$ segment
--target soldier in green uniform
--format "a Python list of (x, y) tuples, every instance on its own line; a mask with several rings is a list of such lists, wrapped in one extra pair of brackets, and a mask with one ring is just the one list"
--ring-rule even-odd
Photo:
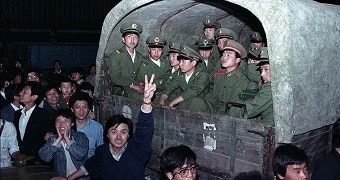
[[(165, 83), (167, 84), (171, 82), (174, 78), (172, 77), (178, 76), (181, 72), (179, 68), (180, 61), (176, 58), (179, 56), (181, 50), (180, 47), (181, 46), (179, 43), (175, 42), (170, 42), (169, 45), (169, 50), (167, 56), (169, 63), (171, 67), (171, 71), (170, 75), (166, 81)], [(168, 98), (167, 97), (166, 104), (167, 104), (179, 96), (180, 96), (181, 92), (179, 88), (177, 88), (172, 92)], [(164, 86), (166, 86), (165, 84)]]
[(213, 48), (213, 41), (210, 39), (201, 39), (197, 41), (196, 44), (198, 47), (198, 52), (200, 55), (202, 59), (202, 63), (197, 64), (197, 68), (201, 69), (205, 71), (210, 75), (213, 72), (219, 69), (220, 65), (220, 58), (216, 59), (212, 56)]
[(208, 20), (203, 21), (203, 35), (205, 36), (200, 39), (208, 39), (212, 40), (213, 48), (212, 55), (215, 59), (219, 59), (220, 58), (220, 54), (218, 48), (216, 44), (216, 30), (220, 28), (221, 26), (221, 25), (218, 21), (214, 20), (206, 19)]
[[(263, 84), (262, 88), (254, 98), (243, 101), (239, 100), (238, 103), (244, 103), (247, 111), (248, 118), (255, 118), (259, 119), (262, 123), (266, 123), (275, 126), (273, 115), (273, 105), (272, 98), (271, 81), (271, 77), (269, 59), (267, 47), (262, 47), (261, 49), (260, 58), (260, 62), (256, 65), (260, 66), (261, 73), (261, 77), (264, 84)], [(230, 115), (237, 117), (242, 117), (242, 114), (244, 114), (243, 109), (239, 108), (231, 108), (230, 111)]]
[(201, 111), (215, 113), (213, 112), (221, 113), (225, 113), (225, 105), (229, 102), (238, 100), (239, 95), (243, 90), (250, 89), (257, 89), (257, 84), (250, 81), (246, 76), (243, 71), (240, 70), (239, 65), (241, 58), (247, 53), (243, 46), (239, 43), (233, 40), (227, 40), (223, 49), (222, 48), (223, 54), (221, 58), (221, 64), (224, 69), (217, 70), (213, 74), (213, 86), (211, 90), (204, 98), (204, 102), (201, 107)]
[(259, 83), (261, 80), (260, 71), (258, 71), (258, 67), (257, 65), (259, 61), (259, 57), (261, 49), (261, 48), (257, 46), (254, 44), (250, 44), (250, 46), (247, 57), (248, 59), (247, 64), (248, 64), (246, 68), (246, 74), (249, 79), (254, 82)]
[[(146, 42), (148, 46), (148, 54), (149, 54), (147, 58), (145, 58), (141, 66), (138, 74), (138, 78), (140, 82), (142, 82), (147, 74), (149, 78), (153, 74), (155, 74), (154, 83), (156, 84), (157, 90), (156, 95), (158, 91), (160, 93), (163, 89), (163, 85), (170, 75), (171, 69), (169, 62), (165, 59), (161, 58), (163, 54), (164, 50), (164, 46), (168, 43), (167, 42), (164, 38), (157, 36), (151, 36), (146, 39)], [(142, 100), (140, 99), (144, 96), (141, 93), (138, 99)], [(158, 98), (155, 95), (154, 98)]]
[(180, 92), (180, 95), (170, 102), (168, 105), (172, 107), (176, 106), (178, 108), (192, 110), (198, 108), (194, 106), (199, 106), (201, 105), (192, 103), (193, 98), (194, 99), (203, 97), (203, 92), (207, 87), (209, 82), (207, 73), (203, 71), (197, 70), (196, 66), (200, 59), (199, 54), (194, 50), (187, 46), (183, 45), (181, 47), (181, 52), (177, 59), (180, 61), (180, 68), (181, 72), (176, 75), (173, 75), (173, 79), (168, 83), (166, 84), (165, 89), (162, 93), (160, 98), (159, 105), (166, 105), (165, 103), (170, 94), (174, 91), (179, 88)]
[(144, 88), (139, 83), (137, 80), (137, 75), (143, 60), (142, 55), (138, 52), (135, 49), (138, 44), (140, 35), (142, 32), (142, 26), (137, 23), (126, 23), (121, 26), (120, 31), (122, 34), (122, 41), (124, 46), (110, 54), (108, 58), (109, 66), (109, 70), (111, 79), (114, 85), (114, 95), (123, 95), (127, 97), (133, 97), (143, 92)]
[(250, 42), (259, 47), (265, 47), (266, 45), (266, 41), (264, 37), (263, 39), (263, 36), (258, 32), (254, 32), (250, 37)]

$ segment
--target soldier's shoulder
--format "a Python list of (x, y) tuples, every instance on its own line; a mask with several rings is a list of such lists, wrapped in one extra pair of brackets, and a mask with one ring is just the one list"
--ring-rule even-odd
[(212, 77), (214, 78), (219, 75), (223, 75), (226, 74), (226, 70), (224, 69), (219, 69), (217, 70), (212, 73)]

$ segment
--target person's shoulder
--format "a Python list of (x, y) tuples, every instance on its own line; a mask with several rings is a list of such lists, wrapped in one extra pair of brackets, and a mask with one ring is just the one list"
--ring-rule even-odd
[(103, 128), (102, 124), (96, 121), (97, 120), (89, 119), (90, 122), (92, 126), (99, 127)]
[(217, 70), (212, 73), (212, 77), (214, 78), (219, 75), (225, 75), (226, 73), (226, 69), (219, 69)]

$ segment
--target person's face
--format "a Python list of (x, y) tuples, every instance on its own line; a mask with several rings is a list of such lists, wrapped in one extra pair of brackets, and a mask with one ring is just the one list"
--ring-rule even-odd
[(169, 56), (169, 61), (171, 66), (173, 67), (178, 66), (180, 62), (179, 62), (177, 58), (179, 54), (180, 53), (170, 53)]
[(90, 90), (86, 90), (82, 89), (79, 91), (86, 93), (92, 98), (93, 98), (93, 92)]
[(59, 99), (58, 93), (56, 89), (55, 90), (54, 88), (50, 90), (45, 93), (45, 97), (44, 100), (51, 105), (55, 106), (55, 104), (56, 106)]
[(95, 75), (96, 73), (96, 66), (94, 66), (90, 68), (90, 73), (91, 75)]
[(213, 50), (211, 49), (209, 50), (201, 49), (198, 51), (201, 56), (203, 59), (204, 60), (205, 60), (209, 59), (210, 55), (211, 55)]
[(107, 136), (111, 145), (119, 152), (120, 152), (122, 148), (126, 143), (129, 137), (129, 129), (127, 124), (123, 123), (120, 124), (112, 127), (108, 130), (108, 132)]
[(181, 72), (188, 74), (190, 74), (194, 71), (196, 63), (196, 61), (194, 61), (182, 59), (181, 61), (180, 59), (180, 63), (179, 65)]
[(225, 41), (229, 38), (221, 38), (219, 39), (218, 40), (218, 49), (221, 51), (223, 49)]
[(59, 62), (55, 62), (54, 65), (54, 69), (55, 71), (59, 71), (61, 68), (61, 66)]
[(214, 39), (215, 32), (215, 28), (205, 28), (203, 34), (204, 32), (204, 36), (208, 39)]
[(255, 42), (257, 43), (252, 43), (259, 47), (264, 47), (265, 46), (264, 42)]
[(188, 164), (184, 164), (181, 168), (177, 168), (172, 172), (170, 172), (166, 174), (169, 179), (180, 180), (195, 180), (197, 175), (197, 169), (196, 164), (195, 164), (188, 166)]
[(256, 63), (256, 65), (259, 61), (260, 60), (251, 59), (253, 58), (248, 58), (247, 63), (249, 64)]
[(55, 125), (56, 129), (58, 129), (61, 134), (65, 134), (66, 131), (68, 131), (70, 135), (71, 130), (71, 126), (72, 127), (74, 123), (73, 124), (70, 118), (66, 118), (61, 115), (59, 117), (58, 115), (55, 121)]
[(64, 96), (69, 96), (71, 94), (72, 90), (72, 86), (71, 84), (73, 83), (69, 82), (62, 82), (59, 89), (62, 93)]
[(22, 68), (22, 64), (18, 61), (15, 62), (15, 67), (18, 68)]
[(221, 63), (222, 67), (227, 68), (235, 68), (237, 67), (239, 62), (240, 62), (240, 58), (236, 58), (236, 52), (235, 52), (231, 50), (225, 50), (222, 55), (221, 59)]
[(128, 49), (135, 49), (138, 44), (139, 40), (139, 38), (136, 34), (130, 33), (132, 34), (126, 34), (123, 38), (122, 36), (122, 41)]
[(78, 81), (81, 79), (82, 75), (80, 73), (76, 72), (75, 72), (71, 74), (71, 79), (77, 82)]
[(269, 64), (264, 64), (266, 65), (262, 65), (261, 68), (261, 76), (264, 83), (270, 82), (271, 81), (270, 66)]
[(27, 81), (31, 81), (40, 82), (40, 79), (37, 73), (35, 72), (29, 72), (27, 75)]
[(21, 82), (21, 80), (22, 76), (20, 75), (18, 75), (13, 78), (13, 83), (16, 84), (20, 84)]
[(87, 116), (88, 116), (90, 110), (90, 106), (89, 108), (87, 101), (83, 100), (77, 100), (72, 107), (72, 111), (73, 111), (75, 115), (77, 120), (87, 120)]
[(25, 86), (22, 91), (21, 90), (19, 94), (20, 96), (20, 102), (26, 104), (26, 103), (30, 103), (34, 102), (37, 98), (37, 95), (31, 95), (31, 87), (29, 86)]
[(279, 179), (286, 180), (307, 180), (308, 178), (308, 171), (306, 163), (305, 163), (298, 165), (299, 164), (292, 165), (288, 165), (286, 171), (286, 175), (284, 177), (279, 174), (278, 175)]
[(150, 58), (154, 60), (158, 60), (161, 56), (163, 53), (163, 48), (151, 48), (149, 47), (148, 49)]

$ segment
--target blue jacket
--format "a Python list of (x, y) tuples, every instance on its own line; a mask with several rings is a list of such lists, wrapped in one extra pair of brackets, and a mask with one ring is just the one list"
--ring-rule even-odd
[[(65, 152), (63, 147), (61, 143), (60, 143), (56, 146), (52, 146), (53, 142), (57, 139), (58, 135), (55, 135), (49, 139), (39, 151), (39, 155), (42, 161), (49, 162), (53, 160), (54, 160), (54, 170), (57, 175), (60, 176), (66, 177), (66, 161)], [(72, 161), (78, 170), (79, 169), (81, 165), (82, 166), (87, 158), (88, 148), (89, 148), (88, 144), (88, 140), (85, 134), (81, 132), (73, 131), (72, 129), (71, 136), (71, 143), (66, 146), (66, 149), (69, 151)]]

